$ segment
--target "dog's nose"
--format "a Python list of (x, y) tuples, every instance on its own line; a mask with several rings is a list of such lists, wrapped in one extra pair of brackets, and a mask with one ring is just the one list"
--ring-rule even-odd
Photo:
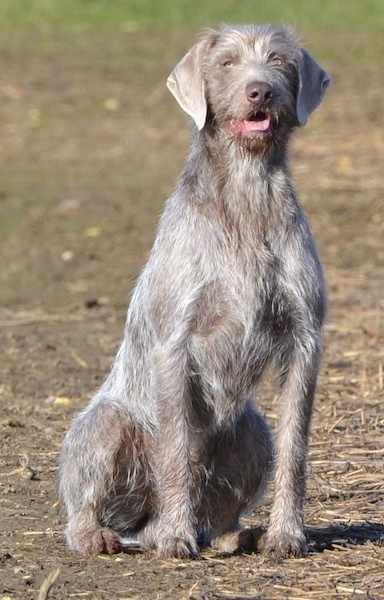
[(273, 89), (271, 85), (265, 82), (254, 81), (247, 84), (245, 90), (246, 96), (248, 100), (257, 106), (267, 105), (271, 100), (273, 96)]

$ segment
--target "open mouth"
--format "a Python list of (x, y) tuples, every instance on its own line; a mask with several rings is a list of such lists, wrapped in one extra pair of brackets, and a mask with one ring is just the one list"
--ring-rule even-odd
[(240, 120), (232, 119), (229, 122), (229, 126), (230, 130), (234, 133), (247, 133), (252, 132), (265, 133), (269, 131), (271, 127), (271, 120), (269, 116), (263, 111), (259, 111), (248, 120), (238, 121)]

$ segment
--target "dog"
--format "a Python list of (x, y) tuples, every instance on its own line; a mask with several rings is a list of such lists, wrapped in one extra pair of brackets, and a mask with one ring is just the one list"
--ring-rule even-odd
[[(288, 144), (293, 131), (304, 124), (320, 103), (330, 82), (328, 76), (288, 29), (270, 25), (242, 25), (207, 31), (179, 62), (166, 83), (182, 109), (192, 118), (192, 148), (173, 192), (165, 206), (150, 257), (137, 282), (128, 311), (124, 339), (106, 381), (85, 410), (75, 418), (65, 438), (60, 455), (59, 479), (60, 495), (68, 511), (67, 540), (70, 547), (85, 554), (114, 553), (127, 546), (153, 549), (162, 557), (192, 558), (206, 545), (230, 551), (254, 549), (256, 534), (240, 528), (239, 519), (243, 512), (258, 503), (274, 470), (275, 491), (270, 523), (263, 542), (265, 553), (279, 557), (302, 556), (306, 550), (303, 516), (309, 424), (321, 356), (321, 334), (326, 312), (326, 295), (322, 271), (309, 227), (296, 196), (287, 163)], [(275, 450), (268, 425), (255, 406), (254, 397), (265, 370), (272, 365), (280, 398), (280, 419)]]

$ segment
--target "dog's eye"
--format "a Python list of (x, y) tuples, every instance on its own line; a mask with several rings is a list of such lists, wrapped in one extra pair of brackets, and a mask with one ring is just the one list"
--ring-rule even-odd
[(230, 67), (234, 65), (234, 63), (233, 59), (226, 59), (221, 63), (223, 67)]
[(273, 53), (268, 58), (269, 62), (271, 63), (275, 66), (281, 66), (283, 63), (283, 59), (279, 56), (278, 55)]

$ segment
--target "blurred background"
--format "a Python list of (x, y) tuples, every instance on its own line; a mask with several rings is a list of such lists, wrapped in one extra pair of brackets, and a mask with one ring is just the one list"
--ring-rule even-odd
[(165, 79), (203, 27), (215, 27), (224, 22), (278, 22), (296, 27), (305, 45), (331, 74), (333, 85), (325, 101), (304, 130), (297, 133), (292, 155), (292, 166), (299, 195), (309, 217), (326, 269), (343, 269), (384, 266), (383, 231), (383, 102), (384, 0), (308, 0), (230, 1), (217, 2), (176, 0), (0, 0), (0, 307), (54, 310), (59, 307), (105, 304), (125, 307), (130, 289), (152, 242), (159, 212), (175, 181), (188, 147), (188, 121), (165, 87)]
[[(47, 598), (46, 576), (62, 568), (51, 598), (194, 600), (312, 598), (382, 597), (384, 553), (383, 413), (384, 385), (384, 0), (166, 0), (0, 0), (0, 350), (0, 528), (1, 600), (26, 599)], [(86, 559), (68, 552), (63, 541), (63, 515), (57, 501), (56, 471), (59, 448), (72, 416), (84, 407), (105, 377), (122, 335), (129, 294), (151, 246), (162, 205), (172, 189), (190, 145), (187, 118), (164, 85), (168, 75), (204, 27), (217, 27), (223, 22), (277, 22), (295, 27), (307, 48), (332, 77), (332, 87), (306, 127), (297, 131), (292, 147), (291, 166), (297, 190), (317, 242), (329, 289), (330, 311), (324, 338), (325, 351), (311, 430), (311, 454), (306, 516), (311, 554), (304, 560), (275, 564), (259, 555), (205, 559), (181, 564), (157, 560), (148, 554)], [(258, 403), (273, 426), (278, 416), (268, 385), (259, 392)], [(246, 523), (267, 526), (271, 495)]]

